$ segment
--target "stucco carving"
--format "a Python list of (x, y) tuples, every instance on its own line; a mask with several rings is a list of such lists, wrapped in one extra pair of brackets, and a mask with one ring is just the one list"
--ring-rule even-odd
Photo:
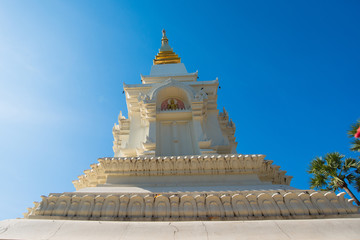
[(84, 175), (78, 177), (78, 180), (72, 181), (77, 190), (87, 187), (94, 187), (100, 184), (104, 184), (109, 176), (134, 175), (176, 175), (199, 174), (212, 175), (229, 173), (230, 174), (257, 174), (262, 181), (268, 181), (274, 184), (284, 184), (289, 185), (292, 177), (285, 175), (286, 171), (281, 171), (278, 166), (272, 165), (272, 161), (264, 160), (265, 156), (261, 155), (197, 155), (193, 156), (147, 157), (121, 158), (102, 158), (98, 159), (99, 163), (91, 165), (91, 169), (84, 171)]
[[(123, 195), (112, 194), (108, 195), (104, 194), (97, 195), (79, 194), (52, 194), (48, 197), (44, 197), (41, 203), (35, 203), (34, 207), (28, 210), (28, 213), (24, 214), (25, 218), (39, 219), (43, 218), (50, 219), (79, 219), (102, 220), (170, 220), (174, 221), (179, 220), (208, 220), (221, 219), (225, 220), (248, 219), (253, 219), (292, 218), (296, 219), (307, 218), (321, 218), (335, 216), (359, 216), (359, 211), (356, 206), (344, 199), (343, 193), (336, 195), (332, 192), (306, 192), (298, 191), (286, 192), (262, 191), (243, 192), (214, 193), (208, 194), (200, 193), (174, 194), (169, 193), (147, 194), (121, 194)], [(329, 204), (336, 204), (336, 209), (332, 206)]]
[(296, 194), (292, 193), (288, 193), (284, 195), (284, 200), (288, 208), (291, 215), (308, 215), (309, 213), (309, 212), (306, 206), (302, 201)]
[(106, 197), (101, 211), (101, 217), (110, 219), (115, 218), (118, 214), (120, 204), (119, 201), (119, 197), (112, 195), (110, 195)]

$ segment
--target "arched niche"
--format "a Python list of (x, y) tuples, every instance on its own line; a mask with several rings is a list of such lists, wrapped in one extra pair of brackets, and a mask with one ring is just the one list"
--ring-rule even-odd
[(154, 93), (154, 97), (156, 100), (156, 107), (157, 111), (156, 118), (156, 156), (190, 155), (199, 154), (200, 152), (197, 140), (196, 142), (195, 132), (191, 109), (190, 111), (191, 106), (192, 92), (188, 90), (185, 86), (179, 86), (171, 84), (158, 89)]
[[(169, 95), (172, 94), (175, 96), (184, 96), (184, 99), (187, 99), (189, 103), (191, 103), (196, 93), (194, 89), (191, 87), (183, 83), (170, 78), (170, 79), (167, 80), (158, 85), (154, 86), (148, 93), (149, 99), (152, 102), (160, 100), (164, 95), (168, 95), (167, 94), (163, 92), (168, 92)], [(177, 92), (180, 91), (181, 93)]]
[[(157, 92), (156, 101), (157, 110), (163, 111), (172, 110), (183, 110), (190, 109), (191, 104), (190, 101), (189, 93), (185, 90), (182, 88), (175, 86), (169, 86), (161, 89)], [(172, 105), (176, 105), (175, 109)]]

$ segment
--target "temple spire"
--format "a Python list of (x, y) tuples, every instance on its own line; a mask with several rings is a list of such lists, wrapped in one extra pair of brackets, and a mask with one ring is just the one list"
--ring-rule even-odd
[(163, 29), (162, 32), (163, 35), (161, 40), (162, 42), (161, 49), (166, 47), (170, 47), (168, 44), (168, 38), (167, 38), (165, 29)]
[(154, 65), (163, 64), (180, 63), (180, 57), (178, 57), (178, 55), (174, 53), (173, 49), (169, 46), (168, 42), (168, 38), (167, 38), (165, 29), (163, 29), (162, 32), (161, 47), (158, 54), (155, 57), (154, 61)]

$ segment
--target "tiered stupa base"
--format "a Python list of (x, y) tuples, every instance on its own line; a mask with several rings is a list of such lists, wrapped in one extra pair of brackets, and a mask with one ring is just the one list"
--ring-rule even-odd
[(323, 218), (336, 218), (359, 217), (358, 208), (344, 198), (344, 192), (337, 195), (332, 192), (321, 192), (294, 190), (290, 191), (278, 190), (268, 191), (251, 191), (217, 192), (206, 193), (202, 192), (162, 193), (91, 193), (81, 192), (58, 194), (52, 194), (48, 197), (43, 196), (43, 200), (28, 212), (24, 217), (32, 219), (56, 219), (110, 221), (195, 221), (218, 220), (298, 219)]
[(198, 155), (196, 156), (145, 157), (127, 158), (100, 158), (98, 164), (91, 164), (91, 170), (85, 170), (84, 175), (74, 182), (77, 192), (57, 193), (42, 197), (42, 201), (38, 203), (25, 214), (25, 218), (34, 219), (46, 219), (132, 221), (194, 221), (217, 220), (248, 220), (271, 219), (298, 219), (344, 217), (352, 217), (359, 216), (358, 208), (345, 198), (343, 192), (337, 195), (333, 192), (320, 192), (299, 190), (289, 186), (291, 178), (282, 171), (270, 161), (264, 159), (265, 155)]

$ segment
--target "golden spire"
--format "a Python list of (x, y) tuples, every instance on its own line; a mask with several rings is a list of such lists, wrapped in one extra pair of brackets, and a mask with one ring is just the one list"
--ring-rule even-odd
[(166, 32), (163, 28), (162, 33), (163, 35), (161, 41), (162, 42), (161, 47), (158, 54), (156, 55), (154, 60), (153, 61), (154, 65), (163, 64), (181, 63), (180, 58), (177, 54), (174, 53), (172, 48), (168, 45), (168, 39), (166, 35)]

